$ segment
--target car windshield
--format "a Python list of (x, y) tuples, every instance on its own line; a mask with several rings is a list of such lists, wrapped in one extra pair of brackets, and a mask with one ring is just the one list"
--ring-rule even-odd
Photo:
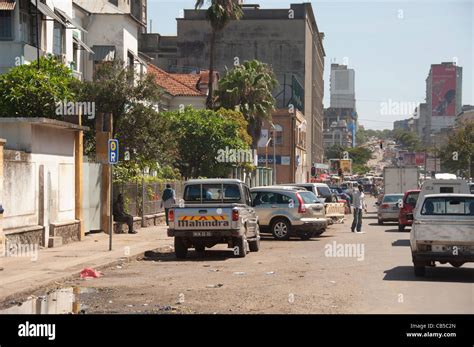
[(298, 192), (304, 203), (307, 204), (320, 203), (319, 199), (317, 197), (314, 193), (307, 191), (309, 192)]
[(187, 185), (184, 192), (184, 200), (187, 202), (203, 202), (207, 203), (230, 202), (240, 202), (241, 200), (239, 185), (235, 184), (197, 184), (193, 185)]
[(470, 216), (474, 217), (474, 197), (458, 197), (440, 197), (426, 198), (423, 204), (421, 211), (421, 215), (461, 215)]
[(403, 195), (401, 194), (399, 195), (385, 195), (383, 199), (383, 203), (395, 203), (399, 201), (399, 200), (403, 198)]

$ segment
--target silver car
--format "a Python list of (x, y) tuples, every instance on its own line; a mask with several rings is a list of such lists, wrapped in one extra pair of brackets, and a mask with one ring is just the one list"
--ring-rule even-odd
[(272, 233), (275, 239), (282, 240), (287, 240), (292, 236), (297, 236), (304, 240), (321, 234), (327, 229), (327, 221), (325, 216), (324, 203), (319, 200), (315, 194), (304, 189), (290, 186), (271, 186), (267, 187), (257, 187), (251, 189), (252, 204), (257, 214), (261, 233)]
[(398, 222), (399, 218), (399, 202), (403, 200), (404, 194), (390, 194), (384, 195), (381, 201), (376, 202), (376, 205), (378, 205), (378, 209), (377, 213), (378, 219), (378, 224), (381, 225), (385, 222), (389, 221), (394, 222)]

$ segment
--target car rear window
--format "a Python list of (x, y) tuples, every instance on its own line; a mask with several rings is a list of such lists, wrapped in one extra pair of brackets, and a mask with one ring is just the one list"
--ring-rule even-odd
[(404, 197), (402, 196), (404, 195), (385, 195), (383, 199), (383, 203), (392, 203), (397, 202)]
[(331, 196), (331, 192), (329, 188), (327, 187), (322, 186), (318, 186), (317, 189), (320, 196), (327, 197)]
[(198, 184), (194, 185), (187, 185), (184, 192), (184, 200), (187, 202), (195, 202), (214, 203), (225, 202), (223, 203), (239, 202), (241, 201), (241, 197), (239, 185), (235, 184)]
[(420, 193), (418, 192), (410, 192), (412, 193), (408, 193), (406, 198), (405, 203), (415, 202), (414, 203), (416, 204), (417, 201)]
[(421, 211), (421, 215), (465, 215), (474, 216), (474, 197), (435, 197), (431, 198), (426, 198), (423, 204)]
[(310, 192), (298, 192), (304, 203), (307, 204), (320, 203), (319, 199), (317, 197), (314, 193)]

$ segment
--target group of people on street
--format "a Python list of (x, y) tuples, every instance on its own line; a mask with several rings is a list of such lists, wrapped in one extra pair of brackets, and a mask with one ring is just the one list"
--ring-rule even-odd
[[(117, 198), (113, 205), (113, 213), (114, 221), (122, 223), (126, 223), (128, 227), (128, 234), (134, 234), (138, 233), (134, 230), (133, 216), (125, 212), (125, 206), (124, 201), (123, 194), (118, 194)], [(164, 208), (165, 212), (166, 224), (169, 225), (168, 216), (168, 212), (170, 207), (176, 204), (176, 195), (175, 191), (170, 184), (166, 184), (166, 188), (163, 192), (161, 198), (161, 208)]]

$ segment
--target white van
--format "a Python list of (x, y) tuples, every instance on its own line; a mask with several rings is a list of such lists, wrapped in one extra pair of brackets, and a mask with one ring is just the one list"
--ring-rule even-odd
[(421, 191), (418, 199), (421, 200), (425, 195), (430, 194), (470, 194), (470, 189), (469, 184), (466, 180), (460, 179), (432, 179), (424, 182), (421, 188)]

